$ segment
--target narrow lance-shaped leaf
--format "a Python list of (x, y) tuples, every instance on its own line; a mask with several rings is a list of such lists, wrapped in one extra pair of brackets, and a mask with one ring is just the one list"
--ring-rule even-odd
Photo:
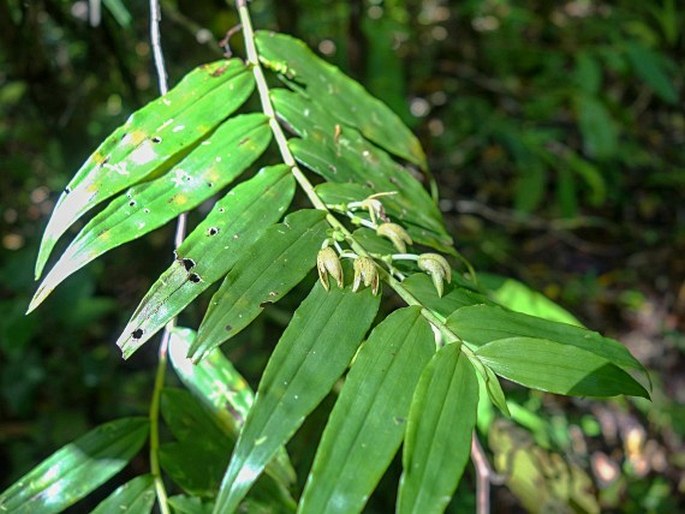
[(179, 214), (193, 208), (220, 190), (238, 176), (261, 155), (270, 141), (271, 133), (268, 127), (266, 117), (261, 114), (250, 114), (234, 118), (225, 123), (209, 138), (165, 175), (154, 180), (134, 186), (126, 194), (115, 199), (85, 226), (47, 275), (34, 296), (28, 310), (34, 310), (58, 284), (71, 274), (107, 251), (143, 235), (173, 219)]
[(255, 37), (260, 57), (266, 66), (305, 86), (310, 98), (335, 99), (326, 104), (334, 115), (348, 125), (355, 127), (363, 133), (365, 137), (391, 152), (425, 169), (426, 165), (425, 155), (417, 139), (403, 123), (400, 118), (382, 102), (372, 96), (359, 84), (342, 73), (339, 69), (319, 58), (301, 41), (287, 35), (257, 30)]
[(302, 210), (287, 216), (283, 223), (270, 227), (254, 245), (235, 264), (212, 299), (198, 332), (198, 336), (190, 350), (190, 356), (197, 359), (241, 331), (259, 315), (267, 303), (274, 303), (301, 281), (315, 265), (317, 252), (326, 236), (327, 225), (323, 211), (311, 210)]
[(468, 287), (465, 287), (459, 284), (460, 280), (456, 273), (454, 274), (452, 284), (444, 284), (444, 292), (442, 296), (438, 296), (436, 289), (429, 276), (424, 273), (414, 273), (406, 278), (403, 282), (404, 287), (425, 306), (443, 316), (447, 317), (459, 309), (466, 306), (484, 304), (493, 304), (487, 296)]
[(214, 128), (239, 107), (250, 96), (254, 85), (252, 74), (239, 59), (219, 61), (201, 66), (190, 73), (175, 87), (166, 94), (131, 115), (127, 122), (112, 133), (87, 160), (67, 186), (59, 198), (45, 231), (35, 269), (36, 280), (40, 275), (51, 251), (59, 237), (82, 215), (100, 202), (162, 169)]
[(421, 373), (435, 351), (434, 335), (428, 323), (422, 316), (419, 307), (408, 307), (396, 311), (375, 328), (357, 355), (326, 426), (299, 507), (300, 514), (339, 513), (349, 514), (360, 512), (400, 445), (403, 437), (412, 396)]
[[(383, 197), (382, 201), (389, 215), (401, 221), (415, 241), (451, 253), (451, 238), (445, 230), (440, 212), (424, 187), (411, 175), (410, 171), (395, 161), (384, 151), (365, 140), (354, 128), (339, 130), (336, 121), (326, 109), (312, 102), (300, 93), (291, 92), (283, 89), (275, 89), (270, 93), (278, 114), (302, 139), (294, 138), (289, 141), (289, 146), (297, 160), (329, 181), (339, 183), (353, 182), (366, 187), (375, 193), (395, 191), (395, 195)], [(318, 123), (313, 123), (313, 118), (317, 119)], [(363, 197), (355, 199), (360, 201)]]
[(93, 510), (91, 514), (109, 514), (113, 513), (134, 514), (147, 514), (151, 512), (155, 501), (155, 496), (154, 481), (151, 474), (136, 477), (118, 488), (104, 500)]
[[(196, 335), (195, 331), (187, 328), (174, 327), (169, 345), (169, 354), (172, 365), (180, 380), (216, 417), (224, 427), (227, 434), (233, 434), (236, 438), (254, 401), (254, 394), (248, 383), (218, 348), (208, 352), (200, 362), (194, 364), (187, 355)], [(286, 486), (291, 485), (296, 479), (295, 473), (285, 449), (281, 449), (275, 458), (267, 467), (267, 472)]]
[(622, 394), (638, 396), (649, 398), (648, 392), (631, 376), (605, 358), (575, 346), (544, 339), (529, 337), (514, 337), (492, 341), (478, 348), (476, 354), (483, 362), (501, 376), (530, 388), (561, 394), (580, 396), (607, 397)]
[(199, 496), (209, 497), (216, 494), (235, 439), (227, 436), (220, 421), (188, 391), (175, 388), (164, 388), (161, 397), (161, 413), (167, 426), (176, 440), (162, 444), (159, 450), (159, 457), (161, 466), (171, 479), (187, 493)]
[(579, 348), (603, 358), (622, 368), (646, 373), (643, 366), (635, 359), (625, 347), (615, 340), (604, 337), (597, 333), (577, 326), (547, 320), (533, 316), (507, 310), (494, 306), (481, 305), (461, 308), (452, 314), (447, 321), (447, 326), (464, 340), (478, 347), (494, 340), (520, 336), (546, 339)]
[(116, 343), (126, 359), (211, 285), (225, 275), (243, 253), (250, 251), (251, 246), (269, 226), (281, 217), (291, 202), (294, 192), (294, 181), (287, 166), (279, 165), (263, 169), (254, 177), (238, 185), (217, 202), (205, 219), (193, 230), (176, 251), (176, 258), (169, 268), (157, 279), (136, 309)]
[(374, 318), (379, 304), (379, 297), (373, 295), (368, 288), (354, 294), (349, 287), (340, 290), (333, 283), (329, 292), (325, 291), (319, 282), (296, 311), (270, 358), (259, 385), (254, 405), (251, 409), (224, 478), (215, 508), (216, 513), (233, 512), (266, 465), (273, 457), (278, 449), (286, 443), (308, 415), (322, 400), (346, 368)]
[(412, 401), (403, 452), (403, 470), (398, 495), (397, 514), (430, 514), (443, 512), (458, 484), (470, 454), (471, 437), (475, 424), (478, 399), (478, 383), (473, 368), (457, 344), (448, 344), (436, 353), (422, 375)]
[(140, 450), (147, 438), (149, 424), (147, 418), (123, 418), (100, 426), (65, 446), (46, 459), (0, 495), (0, 511), (21, 514), (29, 514), (39, 512), (45, 514), (60, 512), (88, 494), (122, 469), (133, 456)]

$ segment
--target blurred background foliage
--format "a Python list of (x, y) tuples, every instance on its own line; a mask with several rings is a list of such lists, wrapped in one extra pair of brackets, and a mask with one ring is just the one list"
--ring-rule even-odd
[[(251, 5), (256, 25), (295, 34), (380, 96), (420, 135), (440, 187), (442, 209), (459, 248), (479, 269), (516, 277), (568, 308), (590, 327), (622, 340), (651, 371), (655, 386), (653, 403), (622, 398), (603, 403), (524, 392), (509, 385), (514, 421), (504, 422), (485, 411), (479, 420), (482, 438), (499, 472), (520, 476), (495, 490), (494, 512), (540, 511), (542, 495), (554, 513), (569, 508), (622, 512), (675, 512), (685, 510), (685, 358), (685, 116), (683, 112), (685, 10), (678, 0), (559, 1), (515, 0), (254, 0)], [(68, 280), (32, 317), (22, 315), (35, 288), (31, 274), (40, 236), (57, 194), (94, 147), (133, 111), (157, 95), (148, 40), (146, 3), (123, 0), (1, 0), (0, 13), (0, 490), (55, 449), (95, 424), (122, 415), (147, 412), (155, 351), (152, 345), (129, 362), (121, 361), (113, 342), (139, 299), (171, 258), (171, 228), (117, 250)], [(220, 0), (163, 0), (162, 35), (171, 84), (196, 65), (222, 56), (219, 41), (237, 21), (233, 8)], [(229, 353), (250, 380), (257, 380), (275, 336), (289, 316), (287, 301), (268, 311)], [(332, 404), (331, 398), (310, 418), (291, 445), (297, 466), (306, 471), (323, 420)], [(369, 512), (385, 512), (396, 490), (392, 468), (369, 505)], [(450, 511), (474, 509), (472, 472), (464, 481)], [(185, 314), (181, 321), (197, 327), (200, 307)], [(130, 474), (148, 468), (143, 458), (134, 462)]]

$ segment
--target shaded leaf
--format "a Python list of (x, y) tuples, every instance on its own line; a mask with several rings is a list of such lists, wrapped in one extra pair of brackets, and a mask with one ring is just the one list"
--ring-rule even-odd
[(467, 358), (461, 353), (459, 344), (448, 344), (437, 352), (423, 372), (412, 401), (403, 451), (403, 473), (400, 481), (396, 513), (401, 514), (412, 513), (421, 514), (442, 513), (446, 507), (458, 484), (470, 454), (471, 437), (475, 424), (478, 399), (478, 383), (473, 369)]
[(67, 277), (102, 254), (120, 245), (135, 239), (163, 225), (180, 214), (193, 208), (216, 193), (238, 176), (261, 155), (270, 141), (271, 133), (265, 116), (261, 114), (250, 114), (236, 117), (223, 124), (215, 133), (166, 174), (156, 179), (134, 186), (125, 194), (115, 199), (86, 225), (68, 247), (40, 285), (29, 306), (29, 311), (35, 309), (55, 287)]
[(530, 388), (561, 394), (580, 396), (608, 397), (621, 394), (639, 396), (649, 398), (647, 391), (627, 373), (606, 359), (579, 347), (544, 339), (529, 337), (514, 337), (492, 341), (478, 348), (475, 353), (483, 362), (501, 376)]
[(88, 494), (122, 469), (127, 463), (140, 449), (147, 439), (149, 424), (147, 418), (123, 418), (102, 425), (63, 447), (30, 471), (0, 495), (0, 510), (15, 513), (55, 513), (63, 510)]
[(213, 296), (199, 329), (197, 337), (188, 354), (196, 360), (204, 354), (234, 336), (251, 323), (262, 311), (267, 303), (274, 303), (301, 281), (316, 264), (316, 255), (326, 237), (327, 222), (323, 211), (313, 210), (302, 210), (287, 216), (284, 222), (268, 228), (259, 240), (254, 243), (248, 252), (242, 255), (228, 274), (217, 292)]
[(583, 138), (583, 148), (585, 153), (591, 157), (599, 159), (611, 158), (617, 154), (619, 131), (611, 115), (602, 102), (593, 96), (581, 95), (576, 98), (576, 104), (578, 111), (578, 122)]
[(299, 513), (349, 513), (360, 512), (399, 447), (403, 437), (411, 399), (422, 371), (435, 351), (434, 337), (428, 322), (423, 318), (419, 307), (408, 307), (396, 311), (375, 328), (357, 355), (324, 431), (299, 507)]
[(601, 336), (600, 334), (580, 327), (548, 320), (520, 313), (508, 311), (498, 307), (481, 305), (459, 309), (447, 319), (447, 325), (464, 340), (476, 346), (481, 346), (495, 340), (521, 336), (541, 338), (576, 347), (596, 355), (620, 367), (646, 373), (643, 367), (629, 352), (625, 347), (615, 340)]
[(116, 343), (127, 358), (211, 285), (225, 275), (243, 253), (249, 251), (251, 246), (271, 224), (278, 220), (291, 202), (294, 191), (294, 181), (287, 166), (280, 165), (262, 169), (256, 176), (238, 185), (216, 203), (211, 212), (188, 236), (176, 252), (176, 259), (167, 270), (163, 272), (142, 300)]
[(187, 493), (198, 496), (211, 497), (218, 491), (222, 476), (236, 437), (228, 437), (216, 417), (211, 415), (193, 395), (185, 390), (167, 388), (162, 391), (161, 400), (161, 413), (166, 424), (177, 441), (161, 445), (159, 452), (160, 464), (169, 477)]
[(670, 104), (676, 104), (678, 100), (678, 92), (674, 84), (674, 79), (668, 75), (664, 61), (665, 57), (661, 54), (650, 49), (641, 44), (634, 42), (630, 42), (625, 49), (629, 60), (637, 75), (648, 84), (661, 99)]
[[(336, 130), (336, 121), (327, 110), (312, 103), (301, 94), (277, 88), (270, 93), (278, 114), (301, 138), (289, 139), (289, 146), (297, 160), (330, 182), (343, 183), (352, 182), (366, 187), (373, 193), (394, 191), (398, 194), (381, 198), (388, 215), (399, 220), (416, 242), (432, 246), (442, 251), (453, 252), (451, 248), (452, 241), (445, 229), (440, 212), (426, 190), (412, 175), (410, 171), (393, 160), (387, 153), (365, 140), (359, 132), (352, 128), (347, 128), (338, 134)], [(366, 196), (354, 199), (361, 202)]]
[[(208, 408), (223, 427), (225, 433), (236, 438), (254, 401), (254, 395), (250, 386), (218, 348), (208, 352), (200, 362), (194, 363), (187, 356), (190, 347), (196, 336), (195, 331), (187, 328), (174, 327), (168, 349), (172, 365), (182, 383)], [(267, 472), (286, 486), (295, 482), (295, 472), (284, 449), (281, 449), (267, 467)]]
[(95, 205), (158, 171), (212, 130), (224, 119), (237, 109), (250, 95), (254, 85), (252, 75), (240, 59), (218, 61), (198, 67), (190, 73), (175, 87), (162, 97), (158, 98), (130, 116), (127, 122), (112, 133), (88, 159), (75, 175), (59, 198), (45, 231), (36, 263), (36, 279), (40, 275), (54, 245), (59, 238), (74, 222)]
[(218, 497), (215, 512), (232, 512), (278, 449), (287, 442), (306, 417), (322, 400), (348, 365), (375, 316), (380, 300), (368, 288), (354, 294), (348, 286), (342, 290), (333, 285), (327, 293), (317, 281), (311, 292), (298, 308), (270, 358), (261, 380), (254, 405), (249, 414), (238, 441)]
[(308, 96), (313, 99), (335, 99), (326, 103), (327, 109), (344, 123), (359, 130), (369, 140), (391, 152), (425, 169), (426, 165), (425, 156), (418, 140), (404, 124), (399, 117), (382, 102), (369, 94), (361, 85), (345, 75), (339, 69), (319, 58), (301, 41), (287, 35), (264, 31), (256, 31), (255, 40), (261, 61), (268, 67), (305, 86)]
[(91, 514), (108, 514), (112, 513), (135, 514), (146, 514), (151, 512), (156, 498), (153, 477), (149, 474), (136, 477), (118, 488), (104, 500), (93, 510)]

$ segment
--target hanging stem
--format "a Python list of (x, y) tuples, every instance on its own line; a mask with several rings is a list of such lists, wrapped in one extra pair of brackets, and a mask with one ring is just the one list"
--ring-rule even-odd
[[(168, 497), (162, 477), (159, 459), (159, 419), (161, 394), (164, 386), (169, 342), (176, 319), (172, 318), (166, 326), (163, 333), (158, 352), (158, 361), (149, 413), (150, 427), (150, 462), (151, 474), (154, 480), (156, 494), (161, 514), (170, 514), (168, 503)], [(161, 44), (159, 24), (161, 20), (161, 12), (158, 0), (150, 0), (150, 36), (153, 52), (154, 63), (157, 72), (160, 94), (164, 96), (168, 92), (167, 76)], [(179, 247), (185, 238), (186, 230), (187, 216), (184, 212), (177, 219), (177, 224), (174, 239), (175, 248)]]

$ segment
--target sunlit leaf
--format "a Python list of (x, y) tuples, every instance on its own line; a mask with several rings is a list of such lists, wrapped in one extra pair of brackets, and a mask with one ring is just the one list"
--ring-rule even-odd
[(335, 117), (339, 118), (347, 125), (357, 128), (366, 138), (389, 151), (421, 167), (426, 168), (425, 156), (418, 140), (402, 122), (400, 118), (381, 101), (373, 97), (359, 84), (345, 75), (337, 68), (319, 58), (301, 41), (287, 35), (257, 30), (255, 39), (262, 62), (268, 67), (305, 87), (308, 95), (313, 99), (321, 100)]
[(270, 225), (280, 219), (290, 203), (294, 192), (294, 181), (287, 166), (281, 165), (264, 168), (254, 177), (238, 185), (216, 203), (211, 212), (188, 236), (176, 252), (176, 258), (169, 268), (158, 278), (138, 306), (117, 342), (125, 358), (129, 356), (212, 284), (225, 275), (242, 253), (250, 251), (250, 247)]
[(481, 304), (493, 304), (485, 295), (474, 290), (469, 287), (465, 287), (459, 284), (459, 279), (455, 277), (452, 284), (444, 284), (444, 294), (440, 297), (437, 293), (432, 281), (428, 275), (424, 273), (415, 273), (408, 276), (403, 282), (403, 286), (417, 299), (425, 306), (446, 317), (462, 307), (467, 306)]
[(393, 313), (375, 328), (357, 355), (326, 426), (300, 504), (298, 513), (350, 513), (360, 512), (399, 447), (403, 437), (411, 399), (424, 366), (428, 363), (435, 350), (434, 336), (428, 322), (421, 316), (419, 307), (407, 307)]
[[(254, 393), (246, 381), (218, 348), (208, 352), (200, 362), (194, 363), (187, 356), (190, 347), (196, 336), (195, 331), (187, 328), (175, 327), (172, 332), (169, 348), (169, 354), (172, 365), (182, 383), (209, 409), (224, 428), (225, 432), (236, 437), (254, 401)], [(285, 450), (281, 449), (267, 467), (267, 472), (287, 486), (295, 481), (295, 473)]]
[(580, 327), (548, 320), (516, 312), (508, 311), (498, 307), (481, 305), (479, 306), (465, 307), (458, 310), (448, 318), (447, 325), (464, 340), (474, 345), (481, 346), (494, 340), (516, 337), (531, 337), (555, 341), (561, 344), (573, 346), (594, 354), (622, 368), (645, 373), (644, 368), (630, 353), (625, 347), (615, 340), (601, 336), (600, 334)]
[[(336, 121), (328, 110), (313, 104), (302, 94), (276, 88), (271, 95), (278, 114), (300, 137), (289, 140), (289, 146), (297, 160), (329, 181), (343, 184), (351, 182), (367, 187), (372, 193), (397, 192), (381, 199), (388, 214), (402, 223), (416, 242), (432, 246), (442, 251), (451, 252), (451, 238), (445, 230), (440, 212), (426, 190), (410, 171), (395, 161), (385, 152), (367, 141), (354, 128), (345, 128), (342, 132), (336, 131)], [(360, 202), (366, 197), (356, 198)]]
[(183, 495), (178, 495), (169, 497), (168, 504), (172, 507), (174, 514), (211, 514), (213, 507), (213, 502), (196, 497)]
[(113, 513), (132, 514), (146, 514), (151, 512), (155, 501), (155, 494), (154, 483), (152, 475), (142, 475), (133, 479), (119, 487), (96, 507), (91, 514), (109, 514)]
[(63, 447), (45, 460), (21, 478), (0, 495), (0, 511), (22, 514), (40, 513), (45, 514), (60, 512), (88, 494), (122, 469), (133, 456), (139, 451), (147, 439), (149, 423), (147, 418), (123, 418), (102, 425)]
[(488, 273), (478, 273), (479, 282), (490, 291), (490, 296), (500, 304), (514, 311), (555, 321), (579, 326), (583, 326), (574, 316), (557, 304), (542, 294), (531, 289), (521, 282), (510, 278)]
[(328, 292), (317, 282), (312, 291), (298, 308), (270, 358), (261, 380), (254, 405), (249, 414), (224, 478), (215, 509), (217, 513), (234, 511), (251, 486), (278, 449), (287, 442), (308, 415), (322, 400), (346, 368), (375, 316), (379, 303), (379, 296), (374, 296), (368, 287), (354, 294), (349, 287), (340, 290), (334, 284)]
[(214, 295), (198, 331), (198, 336), (190, 350), (190, 357), (199, 358), (204, 354), (241, 331), (261, 313), (267, 303), (274, 303), (301, 281), (316, 264), (316, 255), (326, 237), (327, 222), (323, 211), (311, 210), (302, 210), (287, 216), (283, 223), (268, 228), (261, 238), (253, 244), (249, 251), (242, 255), (228, 274), (219, 289)]
[(112, 133), (88, 159), (70, 182), (58, 200), (44, 234), (36, 264), (36, 279), (40, 275), (54, 245), (61, 235), (79, 218), (87, 211), (102, 201), (158, 171), (180, 154), (190, 148), (239, 107), (251, 94), (254, 84), (251, 72), (239, 59), (219, 61), (201, 66), (190, 73), (175, 87), (166, 94), (131, 115), (127, 122)]
[(499, 375), (530, 388), (561, 394), (581, 396), (606, 397), (622, 394), (649, 398), (648, 391), (627, 373), (607, 359), (578, 347), (549, 340), (531, 337), (513, 337), (496, 340), (479, 347), (475, 354)]
[(561, 455), (546, 451), (535, 445), (529, 432), (502, 420), (497, 420), (488, 432), (488, 445), (493, 454), (493, 463), (496, 471), (505, 477), (507, 486), (528, 512), (582, 512), (590, 514), (598, 514), (602, 511), (593, 488), (593, 480), (581, 467), (574, 463), (566, 462)]
[(478, 383), (472, 366), (456, 344), (448, 344), (437, 353), (423, 372), (412, 401), (403, 451), (403, 470), (398, 493), (397, 514), (423, 514), (442, 513), (449, 502), (458, 484), (470, 454), (470, 441), (475, 424), (478, 399)]
[(140, 237), (173, 219), (179, 214), (195, 207), (218, 192), (238, 176), (261, 155), (270, 141), (271, 133), (265, 116), (261, 114), (249, 114), (234, 118), (226, 122), (209, 138), (167, 173), (159, 178), (133, 186), (127, 193), (115, 199), (85, 226), (65, 251), (39, 287), (29, 307), (29, 311), (35, 309), (55, 287), (67, 277), (102, 254), (122, 244)]

